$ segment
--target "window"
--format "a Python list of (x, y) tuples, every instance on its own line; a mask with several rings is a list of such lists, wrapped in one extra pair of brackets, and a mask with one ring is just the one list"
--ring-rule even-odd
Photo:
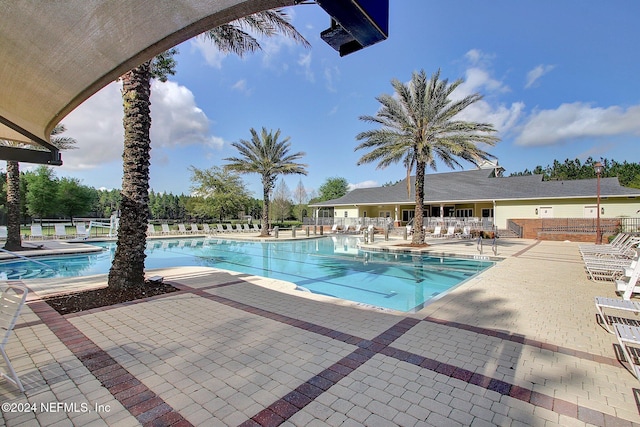
[(405, 222), (409, 222), (414, 217), (415, 213), (415, 211), (413, 210), (402, 210), (402, 221)]
[(348, 216), (348, 211), (344, 211), (344, 217), (347, 218)]
[(379, 213), (379, 217), (382, 218), (389, 218), (391, 216), (391, 212), (389, 211), (380, 211)]
[(466, 218), (474, 216), (473, 215), (473, 209), (469, 208), (465, 209), (456, 209), (455, 214), (456, 217), (462, 217)]
[(367, 211), (363, 211), (363, 217), (367, 217)]
[(493, 217), (493, 208), (483, 208), (482, 211), (482, 217), (485, 218), (489, 218)]

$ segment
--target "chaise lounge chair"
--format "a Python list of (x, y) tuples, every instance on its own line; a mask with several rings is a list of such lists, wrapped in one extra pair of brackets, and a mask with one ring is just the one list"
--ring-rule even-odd
[(609, 309), (633, 313), (635, 315), (640, 314), (640, 302), (627, 300), (622, 300), (617, 298), (601, 297), (595, 297), (595, 306), (603, 327), (610, 333), (614, 334), (613, 324), (616, 323), (627, 324), (631, 326), (640, 326), (640, 320), (622, 318), (618, 315), (614, 316), (605, 314), (605, 309)]
[(162, 225), (161, 223), (161, 234), (166, 235), (172, 234), (169, 226), (167, 223), (163, 223)]
[(640, 327), (627, 325), (618, 323), (613, 323), (613, 329), (621, 349), (623, 355), (629, 365), (630, 371), (635, 375), (638, 380), (640, 380), (640, 366), (635, 363), (637, 359), (636, 355), (638, 354), (640, 346)]
[(30, 228), (31, 233), (29, 238), (30, 240), (38, 238), (39, 239), (44, 239), (44, 237), (41, 225), (31, 225)]
[(450, 226), (447, 228), (447, 232), (443, 235), (443, 237), (448, 238), (453, 238), (455, 235), (455, 226)]
[(54, 227), (54, 238), (62, 239), (66, 239), (68, 237), (66, 231), (66, 226), (63, 224), (55, 224)]
[(8, 374), (0, 370), (0, 376), (6, 379), (13, 384), (18, 387), (21, 392), (24, 392), (24, 388), (9, 359), (5, 351), (5, 347), (17, 320), (21, 310), (25, 303), (28, 291), (24, 285), (2, 283), (0, 286), (0, 351), (7, 367)]

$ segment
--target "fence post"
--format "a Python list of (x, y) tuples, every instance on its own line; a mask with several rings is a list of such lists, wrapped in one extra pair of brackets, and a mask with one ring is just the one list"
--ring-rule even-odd
[(296, 236), (296, 226), (292, 226), (292, 237), (295, 238)]

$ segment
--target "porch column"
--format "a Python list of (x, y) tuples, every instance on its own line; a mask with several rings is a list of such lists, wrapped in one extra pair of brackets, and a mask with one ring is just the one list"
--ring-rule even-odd
[(396, 227), (401, 225), (399, 219), (399, 205), (394, 205), (394, 226), (396, 226)]
[(319, 212), (320, 208), (316, 208), (315, 215), (315, 225), (318, 225), (319, 217)]
[(444, 204), (440, 204), (440, 220), (443, 221), (444, 219)]

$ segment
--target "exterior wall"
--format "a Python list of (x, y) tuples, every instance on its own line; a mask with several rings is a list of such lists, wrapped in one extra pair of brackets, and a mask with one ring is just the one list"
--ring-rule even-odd
[[(591, 232), (547, 231), (542, 231), (543, 226), (547, 229), (552, 229), (556, 227), (561, 230), (566, 230), (569, 220), (565, 218), (546, 219), (538, 218), (532, 219), (512, 219), (512, 221), (522, 227), (522, 237), (528, 239), (562, 241), (567, 240), (577, 242), (588, 242), (595, 243), (596, 239), (596, 235), (595, 231)], [(603, 241), (606, 242), (608, 237), (618, 233), (620, 222), (614, 218), (608, 219), (601, 219), (601, 226)]]
[[(507, 228), (507, 220), (515, 218), (528, 219), (538, 219), (540, 216), (540, 207), (553, 207), (553, 218), (585, 218), (585, 206), (596, 206), (596, 198), (585, 198), (583, 199), (571, 199), (567, 200), (547, 199), (520, 201), (500, 201), (496, 202), (496, 225), (500, 228)], [(600, 204), (601, 208), (605, 211), (599, 216), (603, 219), (608, 219), (620, 217), (634, 217), (638, 215), (636, 211), (640, 210), (640, 199), (636, 198), (602, 198)]]
[[(336, 207), (334, 212), (335, 216), (336, 219), (345, 218), (357, 218), (359, 215), (359, 209), (356, 207), (344, 207), (340, 206), (342, 207)], [(345, 215), (346, 212), (346, 217)]]

